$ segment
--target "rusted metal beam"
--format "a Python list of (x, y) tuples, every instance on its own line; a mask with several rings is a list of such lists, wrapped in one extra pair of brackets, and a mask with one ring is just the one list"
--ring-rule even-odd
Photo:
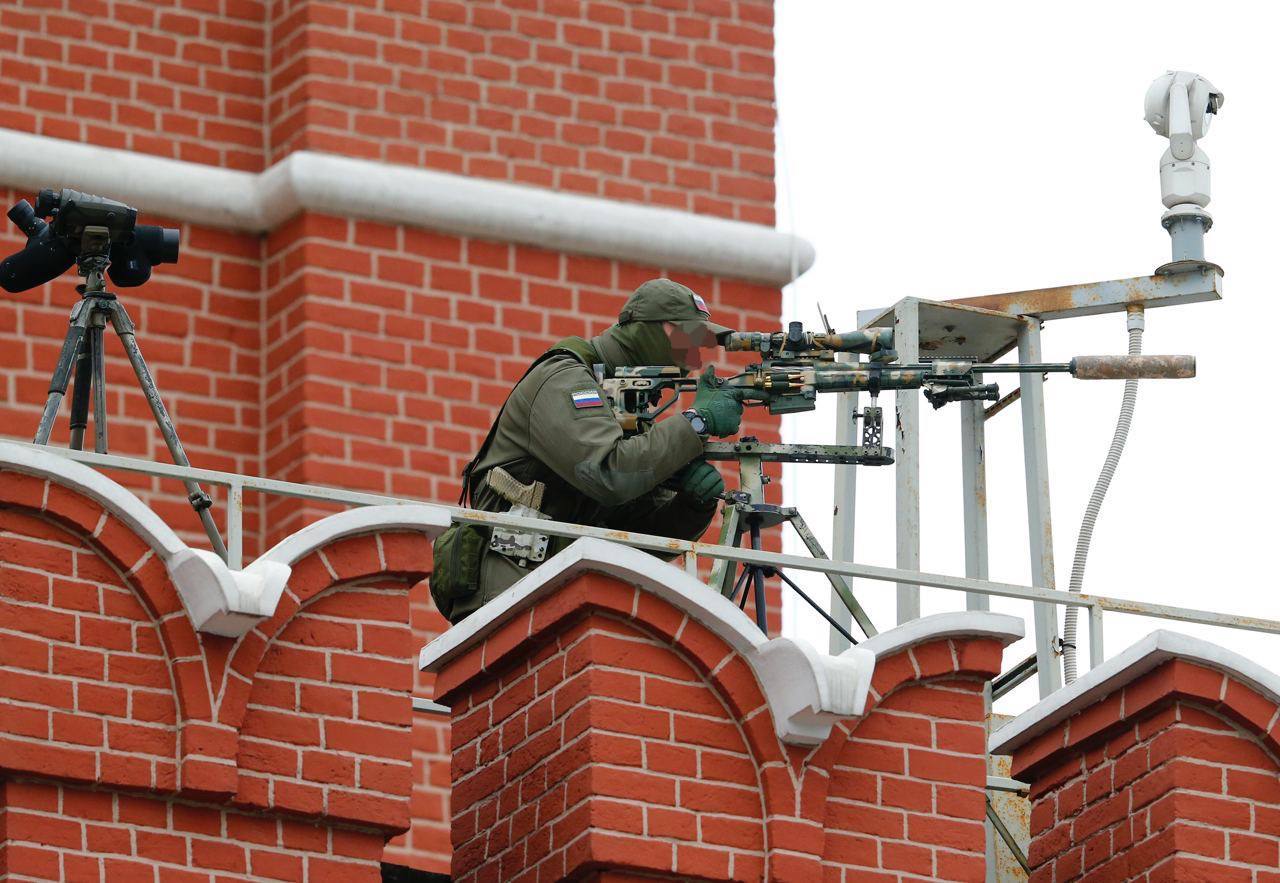
[(1155, 275), (947, 300), (948, 304), (979, 308), (1016, 316), (1031, 316), (1046, 320), (1125, 311), (1130, 304), (1143, 304), (1147, 309), (1184, 304), (1220, 300), (1223, 275), (1221, 270), (1211, 265), (1204, 265), (1198, 269), (1165, 275)]

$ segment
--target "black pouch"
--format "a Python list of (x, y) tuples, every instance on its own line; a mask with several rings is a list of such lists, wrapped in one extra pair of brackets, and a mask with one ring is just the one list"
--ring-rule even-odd
[(455, 524), (438, 537), (433, 546), (433, 570), (429, 584), (432, 597), (437, 607), (446, 618), (450, 618), (456, 602), (475, 594), (479, 587), (481, 563), (489, 542), (489, 531), (487, 527), (470, 524)]

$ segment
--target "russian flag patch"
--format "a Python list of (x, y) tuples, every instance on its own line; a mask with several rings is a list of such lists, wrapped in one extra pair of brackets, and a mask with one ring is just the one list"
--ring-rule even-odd
[(580, 409), (598, 407), (603, 406), (603, 402), (598, 391), (594, 389), (588, 389), (586, 390), (576, 391), (571, 393), (571, 398), (575, 408)]
[(701, 312), (709, 316), (710, 316), (710, 311), (702, 297), (695, 293), (692, 294), (692, 295), (696, 308)]

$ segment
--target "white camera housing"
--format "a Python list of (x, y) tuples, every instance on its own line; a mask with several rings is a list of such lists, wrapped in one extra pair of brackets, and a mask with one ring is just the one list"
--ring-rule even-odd
[(1165, 151), (1160, 162), (1160, 178), (1162, 201), (1166, 208), (1187, 204), (1202, 208), (1206, 207), (1210, 201), (1210, 165), (1207, 155), (1197, 147), (1189, 160), (1176, 160), (1171, 149)]
[(1153, 130), (1169, 139), (1170, 145), (1160, 160), (1160, 178), (1163, 204), (1170, 209), (1184, 214), (1207, 215), (1202, 211), (1211, 199), (1210, 163), (1207, 156), (1195, 143), (1207, 134), (1212, 119), (1225, 101), (1225, 95), (1204, 77), (1189, 71), (1170, 71), (1154, 80), (1146, 93), (1144, 107), (1146, 120)]

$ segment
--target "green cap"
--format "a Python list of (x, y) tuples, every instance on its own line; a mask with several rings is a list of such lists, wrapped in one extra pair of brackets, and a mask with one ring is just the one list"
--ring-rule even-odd
[(627, 301), (620, 313), (618, 323), (624, 325), (631, 322), (662, 321), (670, 322), (679, 327), (692, 337), (700, 333), (708, 338), (717, 340), (735, 330), (710, 321), (710, 312), (703, 298), (689, 288), (670, 279), (661, 278), (647, 281), (638, 287)]

